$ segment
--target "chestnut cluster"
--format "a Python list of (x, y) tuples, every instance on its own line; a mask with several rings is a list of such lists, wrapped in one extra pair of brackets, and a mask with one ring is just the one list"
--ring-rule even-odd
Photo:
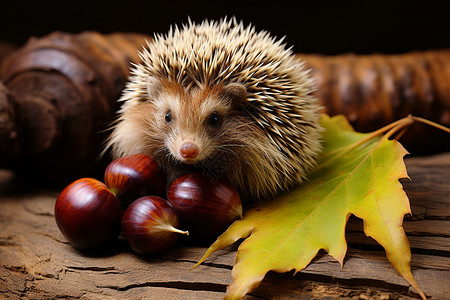
[[(177, 179), (168, 187), (165, 173), (150, 156), (140, 154), (117, 158), (109, 164), (105, 171), (104, 182), (91, 178), (82, 178), (68, 185), (59, 195), (55, 204), (55, 220), (62, 233), (75, 248), (86, 250), (105, 246), (117, 239), (121, 232), (134, 252), (146, 255), (157, 254), (167, 250), (175, 244), (179, 234), (190, 235), (197, 239), (214, 237), (222, 232), (235, 220), (242, 217), (242, 205), (238, 192), (228, 183), (219, 179), (213, 179), (199, 173), (190, 173)], [(189, 232), (178, 229), (181, 223)]]

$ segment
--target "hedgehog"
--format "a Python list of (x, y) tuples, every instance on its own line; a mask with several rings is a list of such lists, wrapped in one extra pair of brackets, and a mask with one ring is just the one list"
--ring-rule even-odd
[(282, 39), (278, 40), (266, 31), (257, 31), (253, 25), (245, 26), (234, 18), (217, 21), (205, 20), (198, 24), (190, 20), (180, 28), (174, 25), (166, 35), (158, 34), (139, 51), (141, 62), (132, 66), (130, 76), (119, 100), (122, 104), (107, 145), (114, 157), (141, 153), (151, 156), (166, 172), (170, 181), (188, 172), (200, 172), (229, 181), (246, 201), (266, 199), (303, 182), (316, 164), (316, 158), (321, 149), (320, 105), (314, 94), (314, 83), (303, 63), (294, 57), (292, 48), (287, 49)]

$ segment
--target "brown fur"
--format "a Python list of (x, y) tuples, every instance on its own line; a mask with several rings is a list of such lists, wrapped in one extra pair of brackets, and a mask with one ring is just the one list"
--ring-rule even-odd
[[(255, 162), (263, 160), (264, 153), (272, 151), (277, 155), (279, 151), (270, 147), (263, 138), (262, 130), (238, 110), (243, 108), (233, 99), (224, 94), (223, 86), (195, 88), (188, 91), (179, 84), (165, 80), (161, 80), (161, 89), (156, 99), (140, 103), (127, 109), (121, 116), (120, 120), (115, 129), (115, 143), (122, 152), (116, 156), (144, 153), (153, 157), (166, 171), (172, 179), (184, 173), (197, 169), (213, 176), (225, 177), (233, 184), (240, 189), (242, 195), (246, 196), (250, 190), (258, 190), (258, 179), (253, 177), (255, 172), (249, 169), (258, 169), (257, 173), (262, 174), (266, 172), (268, 166), (259, 165)], [(207, 165), (193, 167), (180, 162), (182, 158), (176, 156), (182, 144), (187, 141), (195, 142), (200, 148), (199, 155), (196, 161), (208, 164), (215, 164), (218, 170), (206, 170)], [(223, 119), (222, 124), (217, 128), (211, 128), (204, 122), (212, 111), (217, 111)], [(172, 110), (173, 118), (172, 124), (166, 124), (164, 117), (168, 110)], [(255, 144), (262, 147), (255, 148)], [(268, 193), (263, 190), (261, 194)]]
[[(264, 32), (258, 33), (251, 27), (245, 28), (234, 20), (215, 23), (190, 24), (182, 30), (171, 30), (167, 36), (158, 36), (141, 53), (142, 63), (136, 65), (120, 100), (124, 102), (117, 122), (108, 144), (115, 157), (139, 153), (149, 154), (164, 167), (171, 180), (186, 172), (201, 171), (211, 176), (225, 178), (238, 189), (242, 197), (257, 200), (271, 196), (294, 185), (302, 182), (315, 163), (315, 158), (320, 150), (319, 104), (311, 94), (313, 83), (308, 74), (290, 52)], [(180, 153), (180, 147), (186, 143), (195, 144), (199, 150), (197, 157), (183, 157)], [(218, 126), (212, 126), (208, 122), (213, 111), (221, 118)], [(171, 121), (167, 122), (165, 117), (170, 111)]]

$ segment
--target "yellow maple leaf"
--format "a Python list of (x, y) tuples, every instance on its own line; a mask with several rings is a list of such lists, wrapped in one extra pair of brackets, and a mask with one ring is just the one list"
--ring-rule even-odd
[[(326, 130), (324, 134), (324, 150), (319, 159), (318, 166), (311, 174), (307, 183), (257, 207), (247, 210), (243, 219), (236, 222), (212, 244), (198, 264), (205, 260), (210, 254), (231, 244), (241, 238), (246, 238), (239, 247), (235, 264), (232, 271), (233, 282), (228, 288), (224, 299), (239, 299), (258, 286), (268, 271), (287, 272), (294, 269), (298, 272), (306, 267), (317, 254), (322, 248), (342, 264), (346, 253), (345, 226), (351, 214), (363, 219), (365, 233), (373, 238), (384, 247), (388, 259), (394, 268), (416, 289), (424, 300), (425, 296), (415, 281), (410, 269), (411, 252), (402, 224), (404, 215), (410, 212), (409, 201), (398, 179), (408, 177), (402, 157), (408, 152), (396, 141), (387, 138), (400, 126), (404, 126), (407, 119), (384, 128), (379, 131), (365, 134), (355, 132), (343, 116), (330, 117), (323, 116), (322, 123)], [(379, 135), (390, 129), (394, 130), (383, 136)]]

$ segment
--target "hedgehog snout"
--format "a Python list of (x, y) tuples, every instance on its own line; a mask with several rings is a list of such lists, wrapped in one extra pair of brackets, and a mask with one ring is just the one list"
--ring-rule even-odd
[(190, 159), (194, 159), (198, 156), (199, 152), (199, 148), (198, 147), (195, 143), (191, 142), (185, 142), (180, 148), (180, 154), (183, 158), (188, 160)]

